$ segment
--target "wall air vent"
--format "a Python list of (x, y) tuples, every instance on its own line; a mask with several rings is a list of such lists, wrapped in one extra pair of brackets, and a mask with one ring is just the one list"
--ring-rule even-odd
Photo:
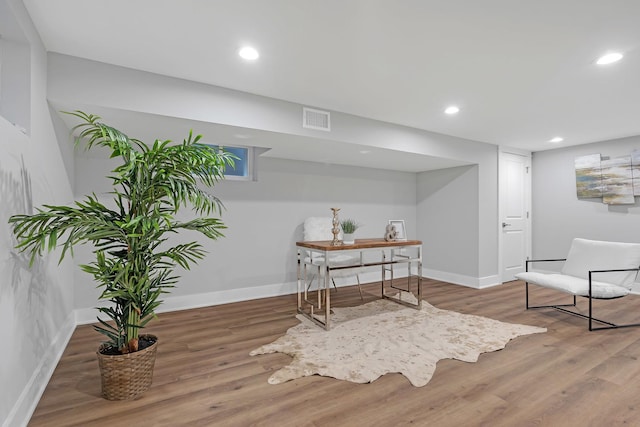
[(305, 107), (303, 107), (303, 127), (316, 130), (330, 131), (330, 113), (326, 111), (323, 111)]

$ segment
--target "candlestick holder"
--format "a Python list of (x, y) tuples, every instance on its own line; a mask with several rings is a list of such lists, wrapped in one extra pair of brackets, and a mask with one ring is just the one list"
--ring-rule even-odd
[(338, 239), (338, 237), (340, 230), (339, 225), (338, 212), (341, 208), (329, 208), (332, 210), (333, 214), (332, 226), (333, 239), (331, 242), (332, 247), (333, 246), (341, 246), (342, 242)]

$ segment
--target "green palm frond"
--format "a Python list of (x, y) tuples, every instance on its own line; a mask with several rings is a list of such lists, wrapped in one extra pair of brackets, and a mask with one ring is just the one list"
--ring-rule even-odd
[[(167, 140), (156, 140), (149, 146), (100, 121), (100, 117), (80, 111), (67, 113), (80, 119), (81, 123), (74, 127), (76, 145), (85, 142), (86, 149), (101, 148), (110, 150), (110, 158), (120, 158), (120, 162), (107, 177), (113, 184), (112, 196), (115, 208), (107, 208), (94, 193), (71, 206), (45, 205), (33, 215), (16, 214), (8, 220), (18, 241), (17, 248), (29, 254), (32, 264), (36, 257), (60, 247), (60, 263), (68, 253), (73, 255), (73, 246), (89, 242), (94, 246), (95, 261), (79, 267), (85, 272), (91, 274), (102, 292), (100, 298), (111, 303), (108, 307), (98, 307), (99, 312), (111, 321), (100, 319), (95, 329), (107, 337), (109, 345), (127, 351), (130, 339), (137, 339), (139, 329), (144, 327), (155, 315), (155, 311), (161, 302), (159, 298), (177, 283), (179, 277), (172, 273), (176, 266), (187, 269), (207, 254), (199, 242), (184, 243), (168, 247), (168, 235), (184, 230), (196, 231), (211, 239), (223, 237), (222, 231), (226, 228), (220, 219), (209, 215), (220, 215), (224, 207), (220, 200), (203, 189), (212, 187), (224, 178), (225, 168), (234, 165), (234, 156), (199, 142), (202, 136), (191, 133), (179, 145)], [(188, 207), (198, 216), (187, 221), (175, 221), (176, 214), (184, 207)]]

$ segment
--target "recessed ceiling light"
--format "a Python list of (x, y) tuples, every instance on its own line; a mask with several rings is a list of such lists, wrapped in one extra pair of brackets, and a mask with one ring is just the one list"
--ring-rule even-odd
[(443, 111), (447, 114), (451, 115), (456, 114), (460, 111), (459, 107), (455, 106), (449, 106)]
[(240, 49), (238, 53), (243, 59), (250, 60), (255, 60), (259, 58), (259, 54), (257, 50), (255, 48), (248, 46), (246, 46), (241, 49)]
[(605, 65), (613, 63), (618, 61), (623, 58), (623, 54), (618, 52), (614, 52), (603, 55), (595, 62), (599, 65)]
[(549, 142), (554, 143), (558, 143), (563, 141), (563, 138), (561, 137), (553, 137), (553, 138), (549, 140)]
[(359, 152), (362, 154), (368, 154), (372, 151), (368, 150), (360, 150)]

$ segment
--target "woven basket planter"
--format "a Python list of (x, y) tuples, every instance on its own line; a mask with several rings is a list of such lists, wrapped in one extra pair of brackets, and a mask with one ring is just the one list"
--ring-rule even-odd
[(152, 335), (141, 335), (141, 339), (147, 337), (156, 341), (152, 345), (140, 351), (121, 355), (107, 355), (101, 354), (102, 345), (97, 353), (101, 373), (102, 387), (102, 393), (103, 397), (109, 400), (128, 400), (133, 399), (146, 391), (151, 386), (156, 355), (157, 345), (157, 338)]

